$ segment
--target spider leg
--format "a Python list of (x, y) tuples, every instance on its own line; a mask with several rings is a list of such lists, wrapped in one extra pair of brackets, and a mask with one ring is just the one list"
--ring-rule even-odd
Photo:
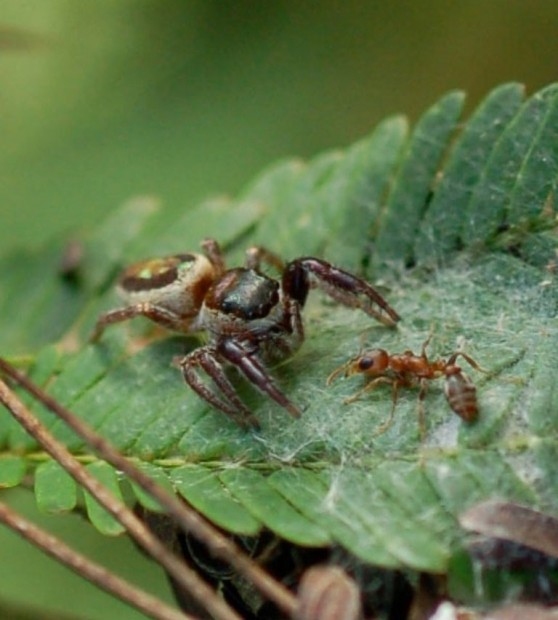
[(289, 335), (288, 337), (283, 336), (282, 338), (276, 340), (275, 345), (283, 351), (284, 358), (293, 355), (300, 347), (304, 341), (304, 327), (301, 316), (300, 305), (297, 300), (285, 296), (283, 302), (284, 314), (288, 318), (287, 331)]
[(246, 268), (251, 269), (259, 270), (262, 263), (265, 263), (276, 269), (279, 273), (283, 272), (285, 265), (283, 260), (279, 256), (262, 246), (254, 246), (247, 249), (246, 252), (245, 264)]
[[(223, 369), (217, 360), (216, 351), (208, 347), (203, 347), (176, 361), (182, 372), (186, 383), (203, 399), (219, 410), (233, 418), (237, 423), (244, 427), (248, 426), (259, 428), (259, 422), (238, 396), (233, 386), (227, 378)], [(198, 366), (205, 372), (228, 400), (224, 400), (218, 396), (201, 381), (197, 372)]]
[(134, 305), (115, 309), (102, 314), (98, 319), (94, 329), (89, 339), (90, 343), (98, 341), (107, 326), (116, 323), (127, 321), (138, 316), (142, 316), (150, 319), (154, 322), (176, 331), (185, 331), (184, 318), (159, 306), (155, 306), (147, 302)]
[(400, 320), (400, 316), (368, 282), (325, 261), (311, 257), (304, 257), (294, 260), (287, 265), (283, 273), (282, 288), (291, 297), (298, 300), (302, 307), (305, 302), (310, 288), (313, 283), (335, 300), (348, 307), (358, 308), (388, 326), (393, 326)]
[(211, 238), (207, 238), (202, 241), (201, 246), (206, 256), (217, 270), (219, 275), (222, 275), (226, 270), (224, 255), (217, 241)]
[(226, 339), (219, 343), (218, 347), (218, 351), (221, 356), (240, 370), (250, 382), (287, 410), (293, 416), (298, 418), (301, 414), (300, 409), (289, 400), (282, 391), (277, 388), (268, 372), (259, 359), (256, 353), (248, 349), (240, 343), (231, 339)]

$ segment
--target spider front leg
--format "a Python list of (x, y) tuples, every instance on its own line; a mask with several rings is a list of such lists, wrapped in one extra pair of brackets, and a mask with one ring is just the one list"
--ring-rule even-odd
[(144, 302), (138, 304), (112, 310), (103, 314), (98, 318), (89, 340), (93, 343), (98, 341), (102, 335), (106, 327), (112, 324), (123, 322), (134, 318), (140, 316), (146, 317), (156, 323), (173, 330), (179, 331), (183, 330), (183, 318), (162, 307), (154, 305), (148, 302)]
[[(208, 346), (197, 349), (183, 358), (175, 359), (175, 365), (181, 369), (186, 383), (204, 400), (214, 407), (232, 418), (240, 425), (244, 427), (250, 426), (257, 429), (260, 425), (257, 419), (239, 398), (233, 386), (228, 379), (221, 364), (218, 362), (217, 352)], [(199, 366), (211, 379), (228, 401), (221, 398), (201, 381), (197, 372)]]
[(226, 339), (218, 344), (218, 351), (221, 356), (232, 364), (242, 372), (251, 383), (288, 411), (294, 417), (300, 417), (301, 413), (300, 409), (289, 400), (282, 391), (278, 389), (262, 363), (259, 359), (255, 351), (251, 350), (247, 345), (232, 339)]
[(303, 257), (292, 261), (286, 267), (283, 273), (282, 287), (285, 292), (293, 298), (298, 300), (302, 307), (305, 302), (310, 288), (313, 283), (335, 300), (348, 307), (358, 308), (387, 326), (393, 326), (400, 320), (400, 316), (374, 288), (364, 280), (325, 261), (311, 257)]

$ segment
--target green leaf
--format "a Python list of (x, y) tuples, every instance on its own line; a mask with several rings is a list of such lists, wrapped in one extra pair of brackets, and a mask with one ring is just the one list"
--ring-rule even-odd
[(27, 469), (27, 463), (24, 458), (8, 455), (0, 458), (0, 488), (11, 488), (19, 485), (22, 481)]
[(503, 224), (529, 223), (533, 216), (541, 213), (550, 193), (555, 186), (558, 161), (558, 148), (556, 144), (556, 119), (558, 100), (558, 85), (546, 88), (527, 100), (505, 129), (495, 145), (466, 211), (468, 217), (464, 220), (463, 239), (465, 246), (492, 239)]
[[(86, 491), (84, 493), (85, 501), (85, 505), (89, 519), (101, 533), (112, 536), (120, 534), (124, 531), (124, 527), (110, 514)], [(93, 475), (118, 499), (122, 500), (122, 494), (120, 488), (117, 472), (111, 466), (104, 462), (100, 461), (86, 466), (89, 473)]]
[(412, 251), (418, 226), (422, 217), (442, 158), (448, 147), (448, 142), (456, 128), (458, 120), (464, 101), (464, 94), (458, 91), (449, 94), (429, 109), (419, 121), (413, 133), (396, 179), (387, 201), (385, 211), (380, 220), (380, 226), (375, 254), (375, 263), (391, 259), (408, 263), (412, 258)]
[(74, 509), (77, 503), (77, 486), (74, 480), (57, 462), (49, 460), (38, 466), (35, 475), (35, 495), (38, 508), (43, 512), (48, 513), (52, 513), (68, 511)]
[(420, 262), (436, 262), (460, 247), (461, 241), (461, 232), (465, 224), (468, 207), (472, 195), (486, 166), (486, 161), (503, 130), (518, 111), (524, 97), (524, 90), (521, 85), (512, 83), (501, 86), (490, 93), (473, 114), (456, 140), (450, 153), (441, 179), (423, 217), (419, 233), (415, 241), (415, 252)]
[[(140, 469), (159, 485), (171, 493), (174, 491), (169, 479), (161, 468), (156, 467), (149, 463), (140, 463)], [(135, 483), (132, 483), (132, 489), (137, 499), (142, 506), (151, 511), (157, 512), (161, 511), (161, 507), (154, 499)]]
[(229, 492), (241, 502), (253, 516), (271, 530), (277, 533), (280, 537), (301, 545), (320, 546), (330, 542), (331, 538), (325, 530), (296, 510), (269, 484), (269, 479), (256, 471), (246, 468), (234, 468), (224, 471), (219, 478)]
[(230, 495), (220, 481), (216, 473), (207, 468), (185, 466), (175, 470), (172, 475), (172, 480), (177, 490), (188, 502), (218, 525), (238, 534), (253, 535), (257, 533), (261, 524), (238, 500)]
[(35, 252), (21, 250), (0, 258), (0, 271), (2, 275), (2, 281), (0, 285), (0, 313), (3, 328), (0, 332), (0, 348), (12, 355), (34, 352), (38, 347), (60, 339), (74, 320), (85, 302), (85, 297), (82, 291), (61, 275), (60, 268), (63, 252), (63, 244), (56, 242), (51, 246)]
[[(345, 150), (320, 154), (309, 162), (289, 161), (270, 167), (235, 200), (207, 202), (185, 213), (171, 228), (164, 228), (146, 206), (126, 206), (84, 240), (85, 256), (74, 299), (55, 330), (45, 324), (40, 310), (65, 303), (51, 249), (24, 262), (0, 273), (0, 328), (5, 352), (31, 354), (30, 373), (54, 395), (145, 468), (151, 476), (180, 495), (219, 526), (237, 534), (255, 535), (264, 528), (300, 546), (341, 545), (364, 561), (378, 566), (444, 573), (454, 552), (465, 541), (457, 516), (470, 505), (493, 496), (557, 511), (558, 393), (553, 380), (558, 363), (558, 290), (556, 283), (558, 228), (554, 195), (558, 176), (557, 86), (550, 86), (525, 101), (522, 86), (508, 83), (491, 92), (467, 121), (460, 118), (464, 95), (452, 92), (429, 109), (408, 137), (406, 122), (397, 116), (384, 121), (371, 135)], [(221, 241), (231, 266), (242, 264), (245, 248), (263, 244), (287, 259), (307, 255), (321, 256), (368, 277), (404, 318), (396, 330), (385, 328), (361, 313), (332, 303), (315, 291), (304, 311), (306, 340), (298, 354), (270, 370), (281, 388), (305, 413), (295, 419), (233, 373), (231, 379), (240, 396), (261, 422), (262, 431), (246, 431), (202, 401), (186, 386), (171, 359), (187, 354), (201, 344), (196, 337), (169, 336), (151, 342), (147, 321), (109, 328), (96, 346), (85, 342), (99, 312), (118, 304), (106, 281), (129, 259), (195, 250), (207, 235)], [(444, 378), (429, 381), (424, 400), (425, 434), (420, 434), (418, 388), (400, 388), (393, 423), (380, 435), (377, 430), (394, 406), (391, 386), (380, 385), (347, 406), (343, 402), (363, 386), (363, 377), (353, 376), (325, 387), (326, 376), (365, 346), (394, 352), (418, 351), (431, 333), (430, 360), (463, 350), (488, 372), (478, 371), (459, 360), (478, 390), (479, 420), (469, 425), (452, 412), (444, 396)], [(0, 417), (3, 460), (25, 471), (36, 465), (37, 447), (6, 415)], [(46, 461), (37, 468), (35, 492), (43, 510), (69, 510), (76, 499), (65, 481), (56, 492), (56, 465)], [(83, 442), (48, 413), (35, 406), (38, 415), (74, 453), (91, 459)], [(86, 496), (89, 518), (99, 530), (115, 535), (122, 527)], [(96, 462), (88, 466), (120, 494), (122, 481), (107, 463)], [(158, 506), (132, 485), (135, 498), (151, 510)], [(129, 222), (128, 235), (120, 241), (118, 230)], [(4, 476), (17, 485), (19, 475)], [(59, 346), (39, 348), (46, 341)]]
[(363, 560), (386, 567), (397, 567), (398, 560), (387, 547), (382, 534), (374, 528), (369, 527), (368, 521), (355, 515), (348, 504), (344, 502), (342, 508), (338, 509), (337, 487), (321, 475), (303, 468), (299, 471), (286, 468), (270, 476), (270, 484), (276, 489), (298, 510), (306, 517), (330, 533), (333, 540), (345, 547)]

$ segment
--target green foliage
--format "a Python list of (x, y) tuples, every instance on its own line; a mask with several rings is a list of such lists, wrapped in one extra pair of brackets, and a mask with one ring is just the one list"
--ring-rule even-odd
[[(28, 355), (31, 375), (52, 394), (221, 527), (251, 536), (264, 527), (297, 544), (316, 546), (338, 543), (371, 564), (444, 572), (453, 548), (464, 540), (456, 516), (474, 502), (493, 496), (557, 510), (558, 484), (554, 467), (558, 445), (558, 394), (553, 379), (558, 363), (557, 221), (554, 193), (558, 176), (558, 86), (551, 86), (525, 101), (521, 86), (508, 83), (492, 92), (466, 123), (459, 118), (464, 95), (452, 92), (426, 112), (409, 137), (404, 119), (387, 119), (370, 136), (345, 151), (324, 154), (307, 163), (286, 161), (265, 172), (234, 201), (212, 201), (189, 211), (168, 230), (152, 226), (152, 207), (143, 201), (128, 204), (84, 240), (84, 259), (72, 278), (63, 278), (57, 268), (60, 244), (36, 254), (3, 257), (0, 272), (0, 341), (4, 354)], [(168, 337), (140, 349), (128, 346), (150, 329), (144, 321), (109, 329), (95, 347), (86, 343), (97, 314), (117, 303), (109, 284), (116, 271), (132, 259), (194, 249), (204, 236), (216, 237), (229, 253), (231, 265), (242, 261), (243, 248), (257, 242), (288, 258), (315, 253), (365, 275), (377, 284), (404, 319), (397, 331), (382, 327), (362, 314), (335, 306), (315, 293), (305, 311), (307, 340), (298, 354), (272, 371), (292, 400), (306, 408), (299, 421), (237, 379), (238, 392), (262, 422), (262, 432), (243, 431), (188, 390), (170, 361), (199, 345), (194, 338)], [(488, 373), (465, 369), (478, 388), (481, 416), (470, 426), (452, 413), (444, 397), (442, 380), (431, 383), (426, 398), (426, 437), (419, 437), (417, 390), (400, 390), (394, 422), (383, 435), (375, 432), (392, 408), (391, 390), (381, 386), (350, 406), (342, 402), (362, 385), (357, 376), (325, 388), (327, 374), (357, 352), (362, 342), (394, 352), (418, 350), (431, 332), (430, 357), (445, 356), (462, 346)], [(77, 489), (6, 414), (0, 418), (0, 484), (13, 487), (39, 461), (35, 476), (37, 504), (47, 512), (73, 509)], [(123, 482), (107, 464), (95, 460), (80, 441), (49, 413), (36, 408), (38, 416), (114, 490)], [(121, 529), (87, 496), (84, 504), (95, 527), (114, 535)], [(149, 499), (132, 485), (136, 499), (153, 509)]]

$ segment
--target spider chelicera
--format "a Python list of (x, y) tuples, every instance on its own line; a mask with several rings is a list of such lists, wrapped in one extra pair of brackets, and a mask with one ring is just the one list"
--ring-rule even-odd
[[(225, 364), (234, 366), (254, 385), (297, 418), (301, 410), (276, 386), (265, 365), (288, 357), (298, 349), (305, 338), (301, 314), (311, 287), (318, 287), (335, 300), (348, 307), (359, 309), (388, 326), (394, 326), (400, 317), (374, 288), (361, 278), (314, 257), (300, 257), (286, 264), (276, 255), (262, 247), (254, 247), (247, 250), (245, 267), (227, 269), (221, 249), (215, 240), (208, 239), (202, 242), (203, 254), (188, 253), (147, 260), (131, 265), (120, 276), (117, 289), (128, 305), (109, 311), (99, 317), (90, 340), (97, 341), (108, 325), (143, 316), (168, 329), (182, 333), (206, 331), (209, 337), (207, 344), (176, 360), (187, 384), (203, 399), (235, 420), (239, 425), (259, 427), (258, 421), (238, 396), (224, 369)], [(260, 269), (261, 263), (266, 263), (281, 273), (280, 281), (268, 277)], [(201, 379), (199, 371), (203, 371), (213, 382), (213, 390)]]

